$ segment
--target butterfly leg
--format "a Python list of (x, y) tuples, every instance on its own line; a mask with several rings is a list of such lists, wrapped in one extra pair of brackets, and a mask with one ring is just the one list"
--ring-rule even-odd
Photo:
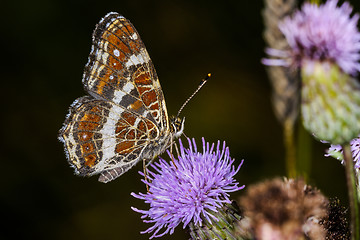
[(178, 169), (178, 168), (175, 163), (174, 158), (172, 151), (173, 150), (172, 147), (175, 142), (176, 149), (177, 151), (177, 147), (175, 141), (172, 140), (171, 143), (170, 148), (170, 152), (171, 160), (176, 169)]
[[(146, 186), (147, 192), (149, 192), (148, 180), (147, 175), (147, 167), (146, 160), (144, 157), (143, 162), (143, 166), (144, 178)], [(151, 164), (151, 161), (150, 162)]]
[(174, 146), (175, 144), (175, 149), (177, 153), (178, 156), (180, 156), (179, 150), (175, 141)]

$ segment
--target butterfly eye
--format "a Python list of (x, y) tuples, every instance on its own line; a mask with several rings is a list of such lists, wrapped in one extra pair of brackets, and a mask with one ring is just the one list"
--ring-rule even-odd
[(182, 134), (184, 129), (185, 117), (182, 119), (178, 117), (172, 117), (171, 120), (171, 131), (174, 132), (174, 136), (177, 137), (178, 137)]

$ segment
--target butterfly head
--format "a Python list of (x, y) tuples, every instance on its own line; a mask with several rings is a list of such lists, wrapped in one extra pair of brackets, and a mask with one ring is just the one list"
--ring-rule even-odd
[(184, 127), (185, 117), (181, 119), (180, 117), (176, 117), (172, 116), (170, 119), (170, 127), (171, 131), (174, 135), (175, 139), (176, 138), (180, 137), (183, 133)]

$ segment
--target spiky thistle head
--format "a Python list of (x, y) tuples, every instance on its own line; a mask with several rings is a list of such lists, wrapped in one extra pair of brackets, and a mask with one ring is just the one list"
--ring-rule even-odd
[[(201, 226), (213, 222), (221, 221), (222, 217), (216, 214), (223, 212), (224, 205), (230, 204), (229, 193), (237, 191), (244, 188), (244, 186), (239, 186), (238, 182), (234, 179), (234, 175), (239, 171), (242, 163), (236, 168), (233, 165), (235, 159), (231, 159), (229, 149), (223, 144), (222, 148), (219, 141), (217, 145), (206, 143), (203, 138), (203, 148), (202, 152), (198, 151), (195, 142), (188, 139), (189, 143), (189, 148), (185, 148), (180, 139), (180, 155), (173, 159), (174, 164), (170, 163), (161, 158), (159, 162), (151, 165), (154, 171), (148, 171), (147, 181), (143, 181), (150, 187), (147, 193), (131, 194), (136, 198), (144, 200), (150, 206), (149, 210), (140, 210), (133, 207), (133, 210), (143, 214), (144, 222), (155, 224), (142, 233), (149, 233), (153, 232), (151, 238), (163, 236), (168, 233), (172, 234), (177, 226), (182, 223), (185, 229), (190, 223), (194, 226)], [(159, 232), (164, 229), (162, 233)]]
[(299, 68), (310, 64), (314, 62), (329, 62), (334, 63), (339, 66), (342, 71), (348, 74), (356, 75), (360, 68), (360, 34), (357, 28), (357, 24), (359, 17), (358, 13), (351, 16), (353, 10), (348, 2), (344, 2), (341, 6), (337, 6), (338, 0), (328, 0), (325, 4), (319, 5), (309, 3), (305, 3), (300, 10), (295, 12), (294, 16), (288, 16), (279, 24), (279, 28), (286, 38), (291, 50), (267, 49), (267, 53), (272, 56), (279, 59), (264, 59), (263, 63), (267, 65), (275, 65), (290, 66), (295, 68)]
[(308, 185), (302, 180), (286, 179), (275, 178), (275, 179), (265, 181), (248, 187), (246, 194), (240, 198), (240, 205), (244, 212), (244, 219), (239, 222), (242, 228), (248, 228), (247, 232), (253, 232), (253, 237), (257, 239), (288, 239), (297, 240), (304, 239), (305, 235), (309, 239), (325, 239), (326, 231), (319, 223), (321, 220), (326, 219), (328, 202), (327, 198), (322, 195), (320, 191)]
[(288, 51), (273, 49), (267, 49), (268, 54), (279, 59), (266, 59), (262, 62), (267, 65), (281, 65), (296, 69), (300, 69), (302, 81), (301, 96), (301, 111), (304, 127), (318, 139), (325, 140), (334, 144), (342, 144), (348, 142), (360, 132), (360, 85), (354, 77), (360, 69), (360, 34), (357, 28), (359, 17), (358, 13), (352, 16), (352, 7), (346, 2), (339, 6), (337, 0), (330, 0), (321, 5), (305, 3), (301, 10), (297, 11), (293, 16), (285, 18), (283, 22), (279, 24), (279, 28), (286, 38), (290, 47)]

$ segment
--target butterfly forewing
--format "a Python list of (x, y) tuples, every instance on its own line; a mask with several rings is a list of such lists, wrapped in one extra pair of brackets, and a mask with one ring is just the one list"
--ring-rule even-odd
[(158, 127), (162, 129), (166, 128), (168, 123), (166, 108), (163, 95), (159, 81), (153, 65), (145, 47), (133, 25), (125, 18), (115, 13), (110, 13), (98, 24), (93, 34), (93, 44), (88, 63), (85, 68), (83, 82), (86, 89), (90, 94), (96, 97), (99, 96), (127, 108), (129, 108), (140, 115), (144, 115), (155, 122)]

